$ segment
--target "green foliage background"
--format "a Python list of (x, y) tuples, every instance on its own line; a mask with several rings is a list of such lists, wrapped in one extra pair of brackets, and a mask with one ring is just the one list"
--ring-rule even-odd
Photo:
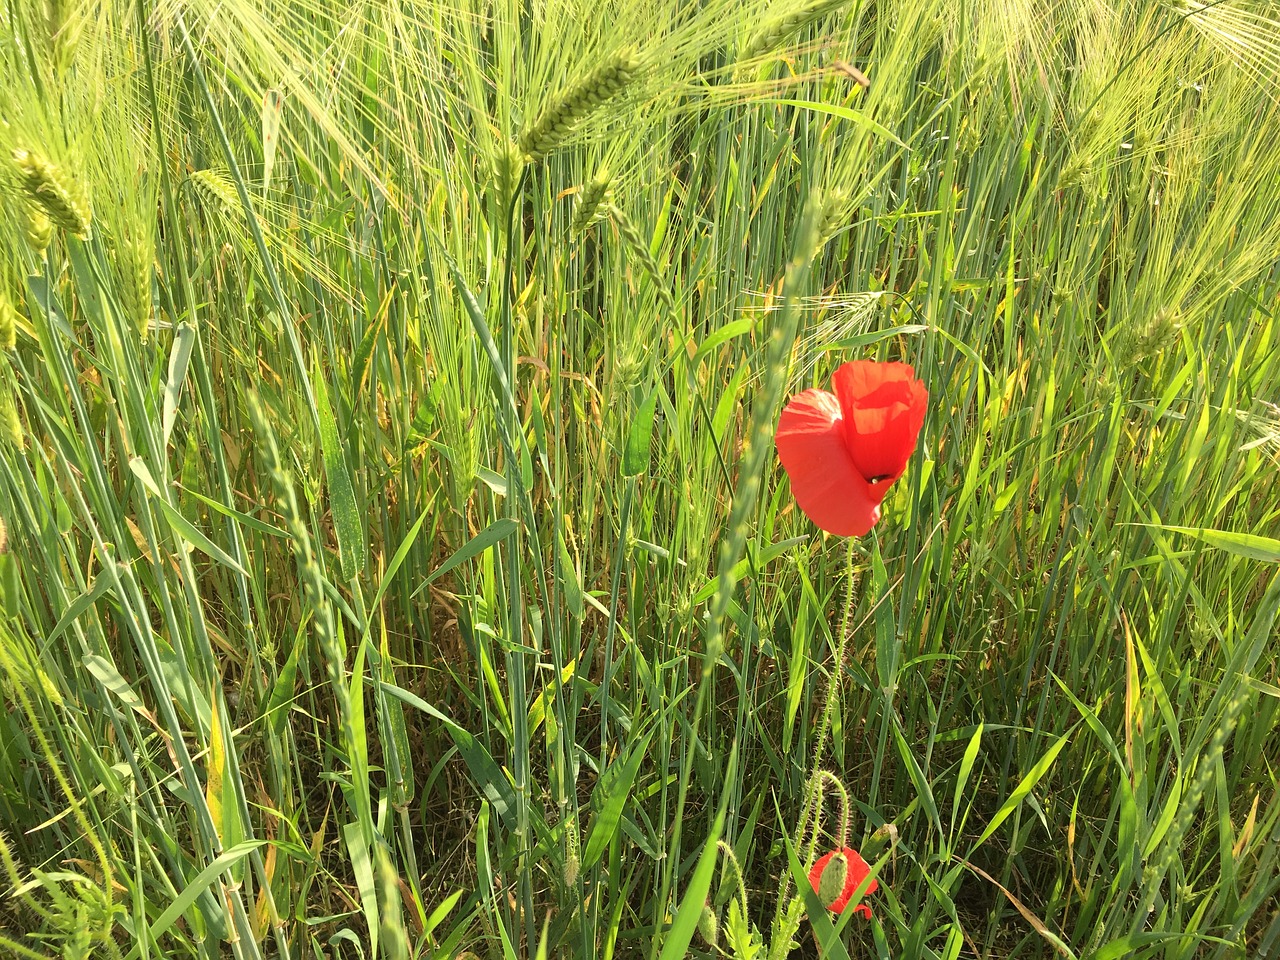
[[(14, 339), (0, 361), (0, 599), (1, 951), (24, 957), (711, 956), (692, 928), (705, 895), (744, 957), (752, 922), (767, 934), (809, 776), (846, 585), (856, 587), (829, 766), (853, 799), (853, 844), (878, 866), (875, 920), (822, 929), (825, 955), (896, 957), (1270, 957), (1280, 952), (1276, 640), (1280, 431), (1278, 29), (1273, 6), (1262, 2), (940, 0), (369, 3), (13, 0), (0, 9), (0, 340)], [(918, 454), (852, 561), (793, 508), (769, 439), (782, 400), (856, 355), (913, 362), (932, 398)], [(725, 907), (738, 882), (712, 860), (719, 838), (739, 859), (750, 915)]]

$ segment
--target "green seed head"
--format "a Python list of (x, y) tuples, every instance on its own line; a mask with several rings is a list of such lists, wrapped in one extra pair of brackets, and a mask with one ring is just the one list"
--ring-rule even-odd
[(54, 64), (59, 69), (64, 70), (71, 64), (83, 33), (84, 19), (77, 11), (74, 4), (68, 0), (46, 0), (46, 16)]
[(146, 343), (149, 337), (152, 306), (153, 253), (151, 245), (142, 239), (123, 241), (119, 246), (120, 268), (123, 275), (122, 296), (127, 313), (134, 324), (142, 343)]
[(89, 200), (82, 184), (41, 154), (19, 147), (12, 153), (12, 160), (17, 171), (21, 185), (31, 200), (35, 201), (51, 221), (59, 227), (83, 239), (88, 239), (92, 215)]
[(526, 158), (532, 162), (542, 159), (565, 141), (583, 120), (607, 102), (623, 92), (634, 78), (640, 67), (640, 58), (631, 50), (620, 50), (606, 57), (581, 79), (571, 84), (552, 99), (532, 123), (524, 127), (519, 134), (518, 143)]
[(504, 209), (513, 196), (524, 166), (524, 158), (519, 147), (505, 138), (498, 146), (497, 151), (493, 159), (493, 179), (499, 201)]
[(575, 819), (571, 816), (565, 819), (565, 878), (567, 886), (571, 886), (576, 882), (580, 869), (580, 840)]
[(24, 236), (29, 246), (37, 253), (43, 253), (51, 243), (54, 233), (54, 225), (42, 208), (35, 206), (28, 206), (26, 215), (23, 219), (23, 228)]
[(15, 308), (4, 293), (0, 292), (0, 349), (10, 351), (16, 347), (16, 334), (17, 316)]
[(6, 393), (0, 401), (0, 436), (19, 450), (25, 449), (25, 436), (20, 416), (15, 405), (12, 397)]
[(607, 170), (601, 169), (594, 178), (581, 186), (570, 227), (571, 234), (576, 237), (581, 235), (603, 216), (602, 208), (611, 202), (611, 176)]
[(808, 0), (783, 13), (765, 19), (739, 50), (738, 61), (749, 61), (775, 50), (794, 38), (799, 31), (815, 21), (845, 5), (849, 0)]
[(225, 174), (213, 169), (203, 169), (193, 172), (190, 176), (191, 182), (204, 197), (228, 219), (239, 220), (243, 219), (243, 212), (235, 186)]

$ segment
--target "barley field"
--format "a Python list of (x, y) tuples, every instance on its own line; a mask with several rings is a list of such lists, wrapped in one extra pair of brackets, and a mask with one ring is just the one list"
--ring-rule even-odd
[[(103, 0), (7, 0), (0, 26), (0, 957), (70, 960), (680, 958), (1280, 959), (1280, 100), (1280, 8), (1264, 0), (525, 0)], [(812, 504), (849, 506), (828, 461), (789, 452), (821, 439), (856, 464), (892, 449), (891, 466), (860, 468), (858, 530), (833, 529)], [(845, 395), (855, 373), (902, 391), (883, 446), (850, 439), (870, 400)]]

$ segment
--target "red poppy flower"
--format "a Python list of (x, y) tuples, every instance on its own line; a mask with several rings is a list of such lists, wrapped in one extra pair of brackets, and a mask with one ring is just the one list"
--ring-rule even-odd
[[(827, 908), (838, 914), (842, 913), (861, 884), (870, 877), (870, 867), (856, 850), (846, 847), (839, 850), (830, 852), (819, 858), (810, 871), (809, 878), (814, 890)], [(870, 919), (872, 914), (869, 905), (860, 904), (855, 907), (854, 912)], [(878, 889), (878, 882), (872, 877), (863, 891), (863, 896), (870, 895)]]
[(843, 364), (831, 378), (835, 394), (812, 388), (792, 397), (782, 412), (775, 439), (781, 462), (790, 477), (793, 495), (802, 511), (820, 528), (841, 536), (865, 536), (879, 519), (880, 505), (892, 483), (904, 473), (922, 427), (928, 396), (924, 383), (914, 377), (913, 366), (894, 362), (854, 361)]

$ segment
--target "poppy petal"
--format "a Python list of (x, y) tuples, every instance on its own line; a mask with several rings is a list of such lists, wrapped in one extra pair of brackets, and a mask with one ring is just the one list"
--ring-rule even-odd
[(867, 361), (851, 361), (841, 366), (833, 376), (833, 385), (839, 398), (849, 454), (860, 474), (869, 481), (874, 480), (872, 498), (878, 503), (887, 494), (889, 485), (903, 474), (915, 447), (927, 405), (927, 391), (922, 383), (914, 378), (914, 369), (908, 364)]
[(793, 496), (803, 512), (821, 529), (840, 536), (864, 536), (879, 519), (879, 497), (873, 496), (872, 488), (857, 470), (846, 446), (840, 403), (835, 396), (824, 391), (811, 389), (794, 396), (782, 412), (775, 438), (780, 459), (790, 478)]

